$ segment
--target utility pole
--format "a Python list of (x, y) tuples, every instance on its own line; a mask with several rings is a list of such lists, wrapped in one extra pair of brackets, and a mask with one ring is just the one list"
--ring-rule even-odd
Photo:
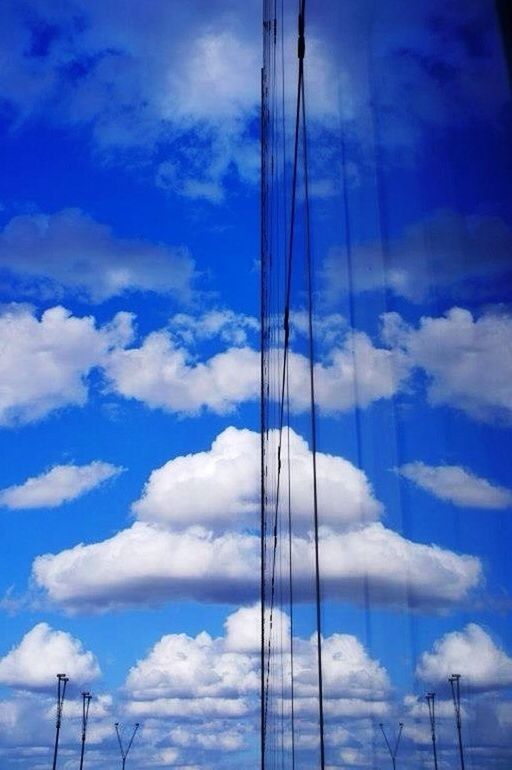
[(134, 729), (126, 750), (124, 749), (119, 728), (119, 723), (117, 722), (114, 724), (119, 744), (122, 760), (122, 770), (125, 770), (126, 765), (126, 761), (136, 733), (139, 728), (139, 723), (134, 724)]
[(435, 770), (438, 770), (436, 739), (435, 711), (435, 692), (430, 692), (425, 695), (428, 706), (431, 730), (432, 741), (434, 762), (434, 766)]
[(458, 737), (461, 770), (465, 770), (461, 728), (462, 726), (460, 700), (460, 684), (461, 674), (452, 674), (449, 678), (449, 680), (451, 687), (455, 712)]
[(396, 759), (403, 727), (404, 726), (402, 722), (399, 723), (399, 728), (395, 743), (394, 748), (392, 748), (384, 730), (384, 727), (382, 723), (379, 724), (382, 732), (390, 755), (392, 760), (392, 764), (393, 770), (396, 770)]
[(80, 770), (83, 770), (84, 757), (85, 749), (86, 737), (90, 702), (93, 696), (88, 692), (82, 692), (82, 725), (81, 748), (80, 766)]
[(59, 740), (62, 717), (63, 706), (64, 702), (66, 688), (69, 678), (64, 674), (57, 674), (58, 683), (57, 696), (57, 707), (56, 730), (53, 761), (52, 770), (56, 770)]

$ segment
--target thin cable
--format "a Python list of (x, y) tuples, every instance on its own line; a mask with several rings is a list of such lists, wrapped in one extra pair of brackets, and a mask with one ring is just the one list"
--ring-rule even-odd
[(284, 338), (283, 343), (283, 361), (279, 407), (279, 436), (277, 452), (277, 476), (273, 528), (273, 546), (270, 597), (268, 654), (267, 669), (267, 681), (265, 697), (265, 713), (268, 702), (268, 684), (270, 672), (270, 648), (273, 623), (273, 613), (275, 598), (275, 577), (277, 542), (277, 526), (280, 497), (280, 488), (282, 461), (282, 438), (284, 423), (285, 386), (288, 361), (290, 329), (289, 325), (294, 241), (295, 230), (299, 140), (300, 134), (301, 102), (303, 91), (303, 62), (305, 46), (304, 41), (304, 14), (305, 0), (302, 0), (299, 18), (299, 28), (298, 51), (299, 59), (296, 108), (291, 203), (290, 229), (286, 275), (286, 284), (283, 323)]
[[(302, 80), (302, 131), (304, 175), (306, 241), (306, 263), (308, 290), (308, 321), (309, 355), (310, 397), (311, 431), (311, 444), (313, 475), (313, 505), (315, 552), (315, 602), (316, 606), (318, 682), (319, 700), (320, 756), (321, 770), (325, 769), (325, 755), (323, 691), (322, 646), (321, 596), (319, 553), (319, 526), (318, 503), (317, 464), (316, 401), (315, 396), (314, 349), (313, 316), (313, 285), (309, 195), (306, 110), (305, 105), (304, 80)], [(304, 16), (301, 23), (304, 25)]]

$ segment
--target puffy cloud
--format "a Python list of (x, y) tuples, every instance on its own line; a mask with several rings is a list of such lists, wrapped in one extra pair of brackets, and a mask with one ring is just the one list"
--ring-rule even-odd
[[(322, 640), (322, 654), (323, 676), (326, 697), (330, 699), (355, 701), (382, 700), (389, 696), (390, 684), (386, 670), (375, 660), (371, 659), (364, 647), (354, 635), (336, 633)], [(318, 695), (318, 679), (316, 655), (316, 635), (306, 640), (297, 639), (294, 645), (294, 662), (295, 692), (300, 699)]]
[[(32, 768), (47, 768), (50, 755), (49, 740), (55, 730), (55, 702), (56, 680), (52, 673), (52, 693), (43, 692), (15, 691), (11, 696), (0, 701), (0, 754), (3, 766), (11, 768), (16, 763)], [(110, 752), (107, 746), (111, 745), (113, 716), (112, 697), (107, 694), (95, 693), (91, 703), (87, 736), (87, 754), (95, 765), (108, 767), (111, 760)], [(77, 738), (81, 732), (82, 701), (76, 690), (68, 687), (64, 705), (62, 727), (60, 735), (61, 758), (64, 765), (67, 752), (74, 758), (76, 754)], [(35, 764), (39, 758), (42, 764)]]
[[(257, 400), (260, 393), (260, 353), (249, 347), (231, 347), (201, 362), (178, 339), (183, 335), (178, 323), (177, 335), (172, 329), (153, 332), (145, 338), (141, 346), (113, 351), (105, 368), (113, 390), (124, 397), (137, 399), (152, 407), (188, 414), (194, 414), (205, 408), (218, 413), (230, 412), (241, 402)], [(409, 360), (402, 350), (375, 347), (367, 335), (361, 332), (347, 333), (343, 343), (331, 349), (322, 360), (315, 364), (315, 387), (318, 407), (325, 413), (346, 412), (355, 406), (366, 407), (375, 400), (392, 397), (403, 385), (409, 374), (410, 368)], [(305, 356), (292, 351), (289, 357), (290, 404), (293, 411), (300, 412), (309, 409), (309, 362)], [(224, 333), (221, 325), (218, 332), (221, 339)], [(244, 340), (243, 332), (238, 339)]]
[(221, 414), (231, 411), (242, 401), (255, 400), (259, 397), (259, 353), (249, 348), (230, 348), (213, 356), (205, 362), (198, 362), (185, 348), (177, 346), (166, 332), (160, 331), (147, 336), (141, 347), (113, 351), (109, 358), (106, 371), (113, 390), (126, 398), (132, 398), (142, 401), (151, 407), (189, 414), (195, 414), (206, 408)]
[(510, 422), (512, 415), (512, 394), (509, 385), (512, 375), (512, 356), (510, 352), (510, 340), (512, 336), (512, 319), (511, 315), (488, 312), (475, 319), (469, 311), (461, 308), (453, 308), (442, 318), (423, 317), (417, 329), (408, 325), (395, 313), (385, 314), (384, 319), (384, 336), (389, 343), (405, 352), (411, 364), (424, 370), (429, 378), (428, 397), (432, 405), (445, 404), (464, 411), (474, 418), (484, 420), (503, 420)]
[(123, 469), (102, 461), (95, 461), (87, 465), (82, 466), (72, 465), (59, 465), (55, 466), (45, 473), (28, 479), (22, 485), (12, 486), (0, 491), (0, 505), (15, 509), (22, 509), (46, 507), (55, 507), (74, 499), (93, 489), (107, 480), (120, 473)]
[[(367, 407), (370, 403), (385, 398), (391, 398), (402, 386), (409, 375), (410, 367), (409, 361), (401, 350), (375, 347), (368, 336), (361, 332), (352, 332), (347, 334), (343, 344), (332, 348), (323, 361), (315, 363), (314, 369), (315, 381), (315, 395), (318, 406), (325, 413), (345, 412), (355, 407)], [(303, 356), (292, 352), (289, 358), (289, 371), (291, 408), (296, 411), (308, 410), (310, 404), (309, 365), (308, 360)]]
[[(139, 519), (170, 525), (174, 528), (198, 524), (219, 529), (253, 523), (260, 504), (259, 434), (248, 430), (238, 430), (232, 427), (222, 432), (214, 441), (209, 451), (176, 458), (152, 472), (141, 497), (132, 507)], [(373, 521), (379, 517), (382, 507), (375, 499), (365, 474), (343, 458), (319, 452), (317, 456), (317, 469), (319, 504), (323, 524), (338, 529)], [(284, 441), (283, 488), (287, 488), (287, 455), (289, 438), (291, 466), (293, 470), (292, 496), (291, 501), (295, 524), (302, 529), (311, 528), (312, 472), (312, 456), (306, 442), (290, 428)]]
[(434, 643), (432, 652), (425, 652), (421, 657), (417, 667), (416, 673), (419, 678), (430, 683), (445, 682), (452, 673), (461, 673), (463, 687), (483, 691), (512, 686), (512, 659), (497, 645), (486, 631), (475, 623), (470, 623), (461, 631), (450, 632)]
[(398, 469), (400, 474), (441, 499), (449, 501), (456, 505), (492, 509), (500, 509), (512, 506), (512, 491), (492, 484), (487, 480), (479, 477), (459, 466), (429, 466), (421, 462), (412, 462), (404, 465)]
[[(214, 638), (204, 632), (192, 637), (182, 634), (167, 634), (130, 670), (126, 681), (127, 711), (133, 719), (144, 719), (145, 735), (149, 724), (154, 735), (167, 733), (169, 747), (183, 750), (183, 761), (211, 760), (211, 755), (198, 755), (201, 751), (235, 752), (253, 745), (259, 725), (260, 669), (260, 606), (239, 608), (225, 619), (225, 635)], [(357, 638), (348, 634), (334, 634), (323, 639), (324, 663), (324, 688), (326, 721), (326, 745), (330, 748), (358, 740), (368, 718), (387, 713), (391, 688), (386, 670), (368, 654)], [(306, 638), (295, 636), (294, 641), (294, 697), (296, 738), (295, 746), (298, 753), (318, 746), (318, 705), (316, 672), (317, 658), (316, 637)], [(289, 719), (291, 711), (290, 688), (290, 618), (276, 609), (275, 619), (285, 631), (284, 639), (277, 632), (280, 648), (276, 653), (283, 667), (284, 691), (279, 678), (277, 692), (271, 679), (267, 706), (270, 714), (275, 710), (278, 733), (281, 718)], [(270, 719), (269, 732), (274, 730), (274, 721)], [(280, 742), (280, 734), (273, 737)], [(242, 763), (247, 755), (240, 755)]]
[[(233, 699), (242, 698), (242, 709), (255, 708), (255, 703), (245, 699), (259, 694), (260, 680), (259, 674), (260, 606), (256, 605), (239, 609), (227, 617), (225, 625), (227, 635), (214, 639), (204, 631), (193, 638), (183, 634), (170, 634), (161, 638), (146, 657), (130, 670), (126, 682), (126, 688), (133, 701), (152, 701), (151, 705), (137, 707), (148, 713), (167, 716), (174, 714), (177, 700), (193, 698), (208, 711), (216, 699), (227, 707), (226, 716), (240, 716), (240, 709), (233, 710)], [(387, 674), (378, 661), (372, 660), (356, 637), (346, 634), (334, 634), (323, 639), (325, 693), (327, 699), (370, 700), (382, 700), (389, 694), (390, 686)], [(318, 688), (316, 666), (316, 635), (308, 639), (298, 637), (294, 639), (294, 661), (295, 695), (303, 701), (303, 713), (307, 712), (308, 699), (316, 697)], [(286, 614), (276, 608), (275, 619), (279, 627), (288, 629), (283, 638), (278, 635), (283, 654), (284, 682), (290, 679), (290, 663), (288, 654), (290, 620)]]
[(39, 318), (26, 306), (15, 305), (6, 307), (0, 315), (0, 345), (3, 353), (0, 362), (0, 375), (2, 382), (0, 397), (0, 425), (11, 425), (32, 422), (45, 416), (53, 410), (70, 405), (83, 405), (88, 398), (87, 377), (91, 370), (102, 363), (109, 351), (119, 344), (125, 344), (131, 336), (131, 315), (119, 312), (111, 323), (97, 329), (93, 317), (75, 317), (62, 307), (55, 307), (45, 311)]
[[(476, 291), (485, 295), (492, 283), (510, 273), (510, 255), (512, 248), (512, 231), (502, 219), (495, 217), (465, 216), (451, 210), (441, 210), (426, 219), (407, 226), (399, 238), (389, 240), (384, 258), (381, 241), (374, 241), (353, 245), (351, 288), (355, 292), (389, 288), (395, 293), (415, 302), (421, 302), (433, 289), (449, 291), (451, 297), (474, 297)], [(325, 295), (329, 301), (337, 301), (340, 294), (345, 293), (348, 285), (344, 268), (345, 250), (333, 246), (324, 263)]]
[[(261, 606), (242, 607), (227, 617), (225, 624), (225, 637), (224, 646), (226, 650), (245, 653), (258, 654), (260, 650), (261, 640)], [(272, 616), (272, 631), (274, 638), (279, 640), (285, 650), (290, 646), (290, 634), (291, 626), (289, 616), (278, 608), (274, 606)], [(266, 627), (269, 628), (270, 614), (267, 608), (266, 613)]]
[(173, 249), (139, 239), (116, 238), (108, 227), (98, 223), (78, 209), (66, 209), (50, 215), (40, 214), (15, 216), (0, 233), (0, 268), (6, 269), (21, 279), (21, 290), (36, 291), (45, 295), (72, 291), (84, 294), (95, 303), (128, 291), (139, 290), (170, 294), (184, 300), (190, 297), (195, 265), (185, 249)]
[(223, 643), (212, 639), (205, 631), (193, 639), (184, 634), (168, 635), (162, 638), (155, 646), (148, 657), (131, 669), (127, 679), (126, 685), (133, 697), (140, 700), (151, 700), (166, 697), (219, 697), (234, 698), (250, 692), (257, 692), (259, 685), (258, 673), (250, 656), (223, 650)]
[(83, 650), (82, 644), (68, 633), (54, 630), (46, 623), (39, 623), (23, 637), (22, 641), (0, 660), (0, 682), (20, 689), (34, 690), (54, 688), (56, 673), (66, 673), (75, 683), (87, 683), (98, 678), (100, 669), (95, 656), (90, 652)]
[[(223, 602), (246, 602), (258, 596), (260, 545), (258, 537), (247, 534), (227, 533), (217, 536), (195, 527), (180, 533), (167, 531), (154, 525), (138, 522), (107, 540), (37, 557), (33, 565), (33, 574), (36, 584), (46, 591), (51, 600), (73, 611), (99, 610), (119, 606), (156, 604), (174, 599)], [(409, 606), (413, 608), (434, 609), (453, 606), (465, 602), (481, 580), (481, 566), (478, 558), (457, 554), (441, 548), (412, 542), (377, 523), (358, 530), (340, 534), (326, 530), (321, 536), (320, 553), (323, 597), (351, 601), (363, 601), (363, 587), (367, 584), (370, 601), (376, 605)], [(296, 600), (311, 600), (313, 588), (313, 543), (310, 537), (293, 539), (295, 591)]]

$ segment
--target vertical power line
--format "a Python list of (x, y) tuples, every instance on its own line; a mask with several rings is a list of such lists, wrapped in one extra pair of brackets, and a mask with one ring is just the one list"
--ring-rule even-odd
[(56, 727), (53, 762), (52, 770), (56, 770), (60, 732), (62, 719), (63, 707), (65, 696), (66, 688), (69, 678), (64, 674), (57, 674), (58, 683), (57, 694), (57, 708)]

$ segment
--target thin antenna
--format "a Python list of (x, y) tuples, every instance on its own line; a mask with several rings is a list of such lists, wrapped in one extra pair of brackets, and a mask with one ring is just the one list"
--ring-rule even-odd
[(393, 770), (396, 770), (396, 759), (400, 742), (401, 737), (404, 724), (401, 722), (399, 722), (399, 728), (397, 736), (395, 742), (394, 748), (392, 748), (385, 732), (384, 727), (382, 723), (379, 724), (387, 746), (389, 753), (391, 757), (392, 761)]
[(117, 721), (114, 726), (116, 731), (122, 759), (122, 770), (125, 770), (126, 765), (126, 761), (136, 733), (140, 726), (138, 722), (134, 726), (133, 732), (127, 747), (126, 750), (124, 749), (119, 728), (119, 724)]
[(82, 692), (82, 726), (81, 749), (80, 766), (80, 770), (83, 770), (84, 759), (86, 738), (89, 710), (90, 703), (92, 696), (90, 692)]
[(56, 770), (57, 762), (58, 749), (63, 707), (66, 688), (69, 678), (64, 674), (57, 674), (58, 683), (57, 696), (57, 707), (56, 730), (54, 750), (53, 762), (52, 769)]
[(455, 712), (458, 737), (458, 741), (460, 758), (461, 770), (465, 770), (462, 738), (462, 734), (461, 730), (462, 726), (460, 699), (460, 684), (461, 674), (452, 674), (448, 680), (450, 682)]
[(425, 697), (428, 706), (431, 730), (432, 744), (433, 748), (434, 766), (435, 770), (438, 770), (438, 768), (436, 738), (435, 710), (435, 692), (428, 692)]

